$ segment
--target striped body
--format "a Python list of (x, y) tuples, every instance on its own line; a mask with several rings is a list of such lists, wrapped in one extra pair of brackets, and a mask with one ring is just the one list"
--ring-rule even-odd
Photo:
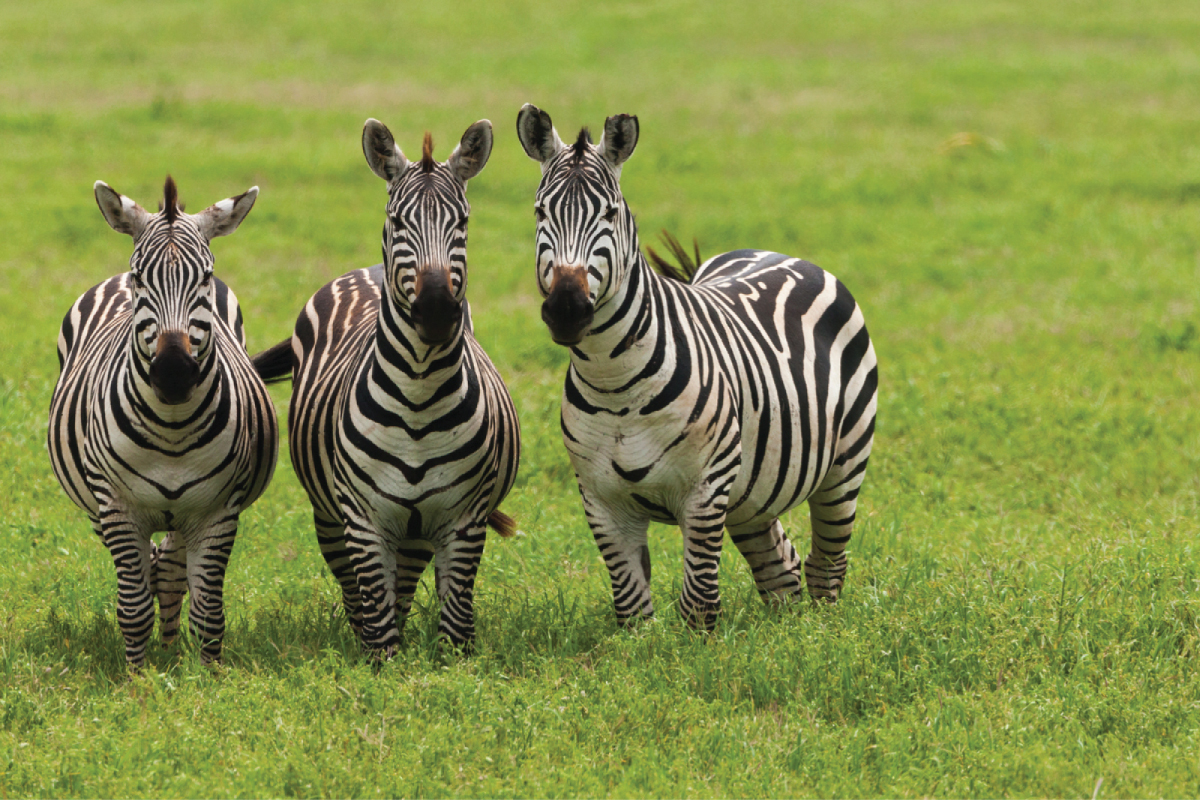
[[(562, 402), (562, 429), (592, 531), (610, 571), (617, 615), (622, 620), (653, 613), (646, 534), (650, 520), (679, 524), (685, 536), (685, 577), (680, 609), (692, 623), (711, 628), (720, 605), (716, 571), (725, 530), (748, 561), (763, 599), (785, 599), (801, 592), (803, 571), (813, 597), (835, 600), (845, 579), (845, 552), (873, 439), (877, 380), (876, 359), (859, 307), (842, 284), (814, 264), (774, 253), (746, 249), (720, 255), (702, 264), (689, 284), (655, 274), (641, 254), (635, 225), (618, 187), (619, 168), (637, 140), (636, 118), (610, 118), (600, 144), (562, 145), (543, 111), (523, 112), (517, 126), (528, 153), (543, 163), (543, 179), (537, 195), (539, 284), (546, 299), (542, 312), (554, 338), (572, 349)], [(802, 566), (777, 517), (807, 499), (812, 523), (812, 550)]]
[[(153, 624), (155, 594), (159, 602), (164, 644), (176, 637), (184, 592), (190, 592), (189, 615), (192, 631), (202, 643), (202, 660), (218, 658), (224, 630), (223, 580), (241, 512), (261, 495), (271, 479), (277, 455), (278, 431), (271, 399), (247, 357), (240, 310), (233, 292), (211, 274), (211, 254), (203, 237), (182, 213), (172, 224), (156, 214), (139, 237), (132, 271), (109, 279), (81, 295), (66, 315), (59, 336), (58, 351), (61, 373), (51, 401), (48, 447), (54, 472), (70, 498), (86, 513), (112, 555), (118, 573), (118, 612), (130, 664), (140, 665)], [(164, 360), (162, 340), (184, 324), (191, 332), (185, 336), (195, 349), (196, 381), (187, 398), (163, 402), (149, 375)], [(146, 358), (140, 350), (160, 339), (157, 358)], [(168, 298), (192, 300), (173, 309), (164, 308)], [(156, 547), (150, 537), (159, 531), (168, 534)], [(171, 314), (183, 322), (175, 326), (162, 324)]]
[(475, 575), (484, 547), (486, 523), (514, 483), (519, 454), (519, 431), (513, 403), (498, 373), (472, 335), (466, 303), (466, 222), (465, 179), (456, 179), (456, 156), (467, 147), (472, 128), (448, 164), (434, 164), (427, 154), (421, 163), (371, 161), (376, 148), (399, 154), (388, 133), (382, 142), (368, 136), (383, 136), (387, 129), (371, 120), (363, 137), (371, 167), (388, 180), (390, 196), (384, 246), (388, 264), (350, 272), (316, 292), (299, 317), (292, 340), (295, 363), (289, 430), (293, 465), (311, 500), (320, 548), (341, 586), (348, 619), (368, 650), (392, 654), (422, 572), (433, 558), (441, 607), (440, 634), (455, 644), (469, 643), (474, 635), (473, 596)]

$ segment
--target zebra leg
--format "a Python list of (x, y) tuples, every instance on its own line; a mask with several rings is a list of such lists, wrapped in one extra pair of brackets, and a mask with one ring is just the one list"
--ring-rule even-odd
[(780, 521), (776, 518), (764, 529), (758, 524), (749, 527), (729, 528), (730, 537), (750, 567), (760, 596), (766, 602), (778, 602), (785, 601), (799, 594), (802, 589), (800, 559), (793, 545), (787, 538)]
[(98, 532), (113, 559), (117, 574), (118, 586), (117, 617), (124, 640), (126, 660), (131, 667), (138, 670), (144, 664), (146, 647), (154, 626), (154, 607), (152, 563), (154, 546), (150, 538), (142, 532), (124, 512), (110, 506), (102, 506), (99, 513)]
[(396, 589), (397, 568), (395, 552), (383, 543), (375, 532), (348, 515), (349, 522), (345, 531), (346, 548), (357, 577), (362, 619), (362, 642), (363, 648), (377, 656), (389, 659), (396, 653), (399, 643)]
[(627, 628), (639, 619), (654, 617), (654, 611), (650, 588), (651, 564), (647, 543), (648, 519), (638, 518), (612, 511), (593, 502), (581, 485), (586, 517), (601, 555), (609, 572), (616, 618), (619, 625)]
[(691, 627), (711, 632), (715, 626), (721, 605), (718, 580), (718, 567), (723, 543), (725, 516), (725, 498), (719, 498), (715, 507), (710, 499), (704, 511), (688, 512), (680, 524), (684, 537), (685, 558), (683, 591), (679, 603), (680, 612)]
[(188, 545), (186, 558), (189, 595), (189, 630), (201, 645), (201, 664), (208, 664), (220, 660), (226, 623), (223, 601), (223, 589), (225, 576), (237, 529), (238, 517), (234, 513), (210, 529), (204, 537)]
[(822, 600), (832, 603), (837, 601), (843, 586), (847, 565), (846, 549), (851, 537), (853, 523), (855, 519), (857, 498), (865, 473), (865, 457), (860, 468), (851, 470), (836, 468), (826, 477), (818, 491), (808, 498), (812, 531), (812, 549), (805, 561), (805, 573), (809, 594), (815, 600)]
[(434, 554), (431, 543), (421, 540), (404, 541), (404, 546), (396, 551), (396, 584), (398, 628), (402, 631), (411, 608), (414, 596), (421, 577)]
[(178, 532), (168, 532), (154, 552), (154, 584), (159, 606), (159, 614), (161, 622), (161, 638), (164, 646), (171, 644), (178, 636), (182, 603), (184, 595), (187, 590), (187, 571), (186, 550)]
[(484, 548), (486, 529), (485, 523), (481, 522), (458, 531), (447, 541), (439, 544), (436, 551), (435, 564), (437, 591), (441, 605), (439, 623), (439, 637), (453, 645), (471, 648), (475, 635), (473, 600), (475, 579)]
[(363, 623), (361, 603), (357, 578), (346, 547), (345, 526), (339, 521), (330, 518), (318, 511), (314, 510), (314, 522), (319, 546), (322, 554), (335, 578), (341, 587), (343, 607), (348, 621), (355, 635), (362, 644), (363, 638)]

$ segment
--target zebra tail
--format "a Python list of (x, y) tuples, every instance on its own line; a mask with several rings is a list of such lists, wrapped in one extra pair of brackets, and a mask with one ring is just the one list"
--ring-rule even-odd
[(291, 337), (261, 352), (251, 356), (251, 362), (256, 371), (266, 384), (271, 384), (291, 380), (293, 373), (293, 359), (292, 342)]
[(495, 530), (501, 537), (508, 538), (513, 536), (516, 532), (516, 521), (511, 517), (498, 510), (491, 512), (487, 518), (487, 524)]
[(697, 239), (693, 240), (694, 253), (690, 254), (673, 235), (664, 229), (661, 233), (661, 239), (679, 264), (672, 263), (658, 254), (654, 249), (647, 245), (646, 250), (647, 256), (656, 269), (666, 277), (684, 283), (690, 283), (702, 262)]

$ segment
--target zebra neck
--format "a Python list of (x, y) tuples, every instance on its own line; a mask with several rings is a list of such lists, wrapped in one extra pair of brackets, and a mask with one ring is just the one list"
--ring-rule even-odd
[(464, 326), (461, 322), (454, 334), (447, 342), (435, 345), (427, 345), (421, 341), (407, 311), (392, 302), (391, 297), (385, 292), (381, 312), (378, 319), (372, 358), (371, 379), (379, 383), (389, 383), (401, 388), (406, 405), (419, 404), (438, 395), (440, 387), (461, 373), (465, 349)]
[(220, 387), (219, 381), (220, 371), (217, 367), (217, 342), (212, 342), (207, 355), (200, 363), (200, 379), (186, 402), (174, 405), (165, 404), (159, 399), (149, 381), (148, 364), (141, 356), (131, 339), (123, 379), (123, 395), (133, 403), (133, 408), (143, 417), (156, 422), (177, 425), (193, 421), (201, 408), (209, 404), (213, 395)]
[(576, 372), (585, 383), (600, 392), (623, 391), (634, 377), (653, 379), (663, 365), (667, 350), (674, 351), (674, 343), (669, 331), (663, 328), (667, 317), (664, 301), (665, 280), (656, 274), (638, 252), (619, 291), (599, 312), (589, 334), (577, 345), (571, 348), (571, 363)]

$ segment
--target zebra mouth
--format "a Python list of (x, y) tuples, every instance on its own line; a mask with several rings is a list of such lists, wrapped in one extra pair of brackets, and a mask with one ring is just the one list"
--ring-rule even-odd
[(190, 348), (184, 335), (172, 332), (159, 337), (158, 351), (151, 362), (149, 370), (149, 382), (158, 400), (165, 405), (179, 405), (188, 401), (199, 382), (200, 372), (199, 362), (190, 354)]

